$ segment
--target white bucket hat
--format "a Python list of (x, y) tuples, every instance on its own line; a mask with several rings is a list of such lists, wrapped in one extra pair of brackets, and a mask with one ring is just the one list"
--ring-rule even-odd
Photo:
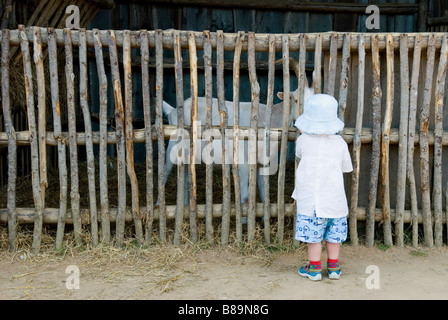
[(300, 130), (309, 134), (335, 134), (342, 130), (345, 123), (338, 118), (338, 103), (335, 98), (327, 94), (316, 94), (305, 100), (304, 110), (303, 114), (296, 119), (295, 126)]

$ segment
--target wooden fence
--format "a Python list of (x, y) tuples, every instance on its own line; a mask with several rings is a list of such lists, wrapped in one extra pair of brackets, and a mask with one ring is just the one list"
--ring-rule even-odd
[[(191, 120), (197, 119), (198, 51), (203, 51), (206, 100), (211, 101), (213, 86), (216, 86), (221, 122), (220, 126), (212, 126), (209, 116), (204, 128), (217, 128), (225, 139), (233, 139), (236, 146), (240, 135), (225, 136), (227, 113), (224, 102), (224, 52), (233, 51), (233, 110), (239, 110), (240, 71), (241, 53), (246, 51), (252, 98), (250, 128), (239, 126), (238, 111), (235, 114), (233, 130), (245, 133), (250, 129), (257, 131), (258, 106), (266, 102), (266, 119), (270, 119), (273, 104), (276, 51), (282, 55), (283, 89), (286, 97), (290, 92), (290, 57), (298, 55), (299, 100), (295, 106), (286, 98), (283, 105), (283, 119), (288, 119), (291, 108), (303, 110), (307, 55), (314, 58), (313, 91), (333, 94), (339, 101), (339, 116), (347, 123), (342, 135), (351, 146), (354, 171), (346, 179), (349, 208), (350, 242), (355, 245), (359, 242), (358, 231), (365, 226), (365, 244), (373, 246), (376, 231), (382, 229), (385, 244), (402, 246), (405, 240), (404, 224), (412, 225), (412, 245), (419, 246), (419, 224), (423, 225), (424, 244), (442, 246), (443, 228), (447, 218), (443, 204), (442, 148), (448, 144), (448, 137), (443, 125), (448, 36), (444, 33), (383, 34), (368, 33), (270, 34), (176, 31), (151, 31), (73, 30), (18, 26), (18, 30), (1, 30), (1, 75), (3, 116), (5, 132), (0, 132), (0, 145), (7, 146), (8, 168), (7, 207), (0, 209), (0, 220), (7, 223), (11, 250), (15, 249), (18, 223), (34, 223), (32, 251), (39, 252), (43, 223), (57, 224), (56, 249), (63, 244), (65, 224), (73, 224), (76, 243), (81, 243), (82, 224), (90, 225), (92, 244), (115, 242), (119, 246), (123, 243), (125, 223), (133, 223), (136, 241), (149, 243), (157, 228), (159, 241), (172, 241), (167, 235), (170, 227), (174, 229), (173, 243), (179, 245), (184, 222), (188, 222), (191, 241), (198, 242), (198, 220), (205, 220), (205, 241), (213, 243), (219, 221), (220, 245), (229, 243), (231, 222), (235, 222), (235, 239), (251, 241), (258, 231), (256, 217), (263, 217), (261, 225), (266, 243), (272, 242), (272, 228), (276, 227), (276, 241), (284, 241), (285, 217), (295, 217), (295, 205), (284, 200), (291, 195), (285, 193), (286, 150), (288, 141), (295, 141), (299, 133), (285, 120), (282, 127), (271, 127), (267, 120), (264, 139), (278, 139), (280, 146), (277, 197), (269, 196), (269, 176), (264, 176), (265, 196), (258, 204), (256, 198), (256, 165), (251, 165), (248, 204), (240, 204), (238, 165), (222, 164), (222, 186), (217, 190), (212, 187), (212, 164), (206, 167), (206, 204), (197, 203), (196, 165), (189, 165), (190, 194), (188, 206), (178, 199), (176, 205), (166, 205), (164, 180), (165, 141), (176, 134), (176, 128), (189, 130), (191, 151), (197, 149), (198, 126), (184, 126), (182, 119), (184, 100), (183, 50), (188, 50), (192, 108)], [(21, 47), (29, 131), (15, 131), (11, 115), (9, 79), (11, 47)], [(17, 148), (26, 144), (31, 150), (32, 188), (35, 206), (31, 208), (16, 208)], [(177, 126), (163, 124), (164, 52), (174, 51), (176, 87), (171, 89), (176, 98), (179, 121)], [(48, 208), (45, 204), (45, 193), (48, 187), (46, 146), (57, 146), (60, 190), (60, 208)], [(133, 129), (132, 73), (137, 72), (133, 65), (131, 51), (139, 51), (145, 129)], [(118, 204), (115, 209), (109, 206), (107, 144), (116, 145)], [(99, 85), (99, 96), (88, 97), (89, 76), (87, 62), (89, 47), (94, 49)], [(267, 52), (268, 88), (263, 88), (258, 84), (255, 55), (259, 52)], [(136, 142), (146, 145), (146, 176), (136, 176), (133, 153)], [(361, 166), (368, 171), (368, 206), (359, 206)], [(108, 87), (113, 89), (115, 130), (107, 131)], [(93, 98), (100, 102), (99, 130), (93, 132), (89, 104)], [(80, 145), (86, 146), (87, 172), (79, 172), (77, 150)], [(88, 176), (88, 184), (81, 187), (89, 201), (89, 208), (81, 208), (79, 178), (80, 174)], [(76, 131), (75, 108), (78, 104), (82, 110), (85, 132)], [(65, 63), (65, 89), (58, 77), (58, 56), (61, 52)], [(150, 97), (150, 74), (155, 68), (155, 104)], [(183, 192), (185, 181), (181, 165), (178, 170), (178, 195)], [(61, 110), (68, 112), (68, 132), (61, 131)], [(52, 131), (48, 130), (46, 112), (51, 107), (53, 118)], [(110, 58), (111, 80), (106, 77), (105, 54)], [(390, 146), (397, 146), (396, 165), (391, 163)], [(139, 194), (138, 179), (146, 179), (146, 192)], [(213, 203), (213, 194), (223, 193), (223, 203)], [(60, 90), (66, 94), (66, 109), (61, 108)], [(243, 235), (242, 216), (247, 216), (247, 237)], [(361, 156), (361, 146), (369, 146), (370, 156)], [(233, 172), (235, 201), (231, 201), (232, 168)], [(267, 90), (267, 101), (260, 101), (260, 92)], [(95, 174), (95, 161), (99, 161), (99, 179)], [(129, 208), (125, 197), (130, 191), (132, 200)], [(396, 203), (392, 205), (390, 195), (396, 191)], [(396, 188), (391, 190), (391, 178), (396, 179)], [(50, 89), (45, 84), (45, 76), (50, 77)], [(51, 91), (51, 101), (46, 101), (45, 94)], [(126, 179), (130, 180), (131, 190), (126, 190)], [(394, 115), (400, 125), (392, 127)], [(150, 58), (150, 51), (155, 54), (155, 65)], [(79, 64), (79, 74), (74, 73), (75, 64)], [(414, 150), (419, 150), (419, 159), (414, 158)], [(99, 184), (99, 205), (95, 184)], [(411, 202), (406, 209), (406, 194)], [(94, 152), (95, 144), (99, 146), (98, 154)], [(44, 73), (46, 63), (50, 74)], [(173, 226), (166, 222), (174, 218)], [(215, 70), (216, 84), (212, 81)]]

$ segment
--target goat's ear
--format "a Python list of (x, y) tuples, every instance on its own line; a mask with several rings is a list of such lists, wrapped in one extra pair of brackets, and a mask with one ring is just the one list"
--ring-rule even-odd
[(284, 100), (284, 93), (283, 92), (279, 92), (278, 91), (277, 96), (280, 100)]

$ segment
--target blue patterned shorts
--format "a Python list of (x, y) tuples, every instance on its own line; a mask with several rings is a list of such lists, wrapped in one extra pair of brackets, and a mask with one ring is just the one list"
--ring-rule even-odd
[(295, 239), (307, 243), (318, 243), (322, 241), (325, 236), (326, 241), (333, 243), (343, 243), (347, 238), (347, 217), (337, 218), (323, 218), (312, 216), (314, 217), (297, 214), (296, 229)]

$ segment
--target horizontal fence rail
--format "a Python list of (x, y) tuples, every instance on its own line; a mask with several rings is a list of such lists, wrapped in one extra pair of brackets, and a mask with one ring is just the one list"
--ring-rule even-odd
[[(334, 95), (339, 100), (339, 117), (347, 123), (341, 135), (350, 144), (354, 172), (345, 176), (349, 210), (350, 243), (357, 245), (362, 237), (369, 248), (380, 232), (385, 244), (403, 246), (407, 229), (413, 245), (442, 246), (447, 223), (446, 164), (441, 160), (448, 144), (445, 101), (445, 82), (448, 60), (448, 37), (446, 33), (367, 34), (353, 33), (270, 34), (178, 31), (174, 30), (73, 30), (18, 26), (18, 30), (2, 30), (0, 34), (1, 52), (2, 125), (0, 132), (0, 151), (7, 154), (7, 187), (4, 194), (6, 206), (0, 209), (0, 222), (7, 223), (10, 248), (16, 250), (19, 224), (34, 224), (32, 250), (39, 253), (44, 224), (57, 225), (55, 247), (62, 247), (66, 225), (72, 226), (76, 243), (82, 244), (82, 234), (90, 228), (92, 245), (114, 242), (118, 247), (123, 244), (126, 224), (133, 226), (133, 236), (139, 244), (150, 243), (155, 235), (163, 242), (181, 243), (184, 227), (189, 230), (189, 241), (213, 243), (218, 233), (221, 246), (227, 246), (232, 231), (237, 241), (252, 241), (258, 232), (262, 232), (265, 243), (285, 240), (285, 218), (294, 221), (296, 207), (287, 191), (297, 163), (287, 159), (288, 143), (296, 140), (299, 134), (291, 122), (302, 112), (305, 98), (309, 91)], [(29, 149), (33, 207), (17, 207), (18, 147)], [(26, 110), (26, 127), (18, 128), (14, 116), (15, 102), (11, 76), (21, 74), (25, 97), (21, 103)], [(51, 187), (48, 149), (55, 149), (59, 191), (59, 208), (46, 206)], [(175, 191), (166, 185), (170, 165), (166, 161), (175, 154), (174, 160), (184, 159), (186, 166), (177, 165)], [(282, 73), (283, 101), (274, 105), (276, 69)], [(140, 144), (145, 146), (144, 175), (137, 171), (135, 148)], [(167, 124), (164, 92), (168, 90), (176, 102)], [(216, 177), (211, 154), (206, 152), (211, 147), (224, 161), (218, 161), (220, 176)], [(143, 114), (143, 127), (136, 128), (134, 114), (137, 109)], [(239, 102), (242, 88), (251, 92), (251, 102)], [(135, 102), (135, 74), (141, 77), (140, 94)], [(275, 174), (259, 174), (275, 161)], [(232, 88), (232, 99), (226, 103), (224, 87)], [(256, 157), (263, 153), (272, 156), (267, 164)], [(94, 84), (98, 86), (98, 94), (91, 95), (88, 88)], [(232, 81), (224, 83), (226, 70), (232, 72)], [(205, 94), (202, 98), (197, 90), (203, 80)], [(203, 185), (205, 203), (201, 203), (199, 189)], [(205, 223), (205, 234), (201, 236), (198, 224)], [(247, 83), (242, 83), (241, 72), (247, 72)], [(173, 77), (175, 85), (168, 87), (167, 77)], [(197, 166), (197, 153), (206, 167)], [(85, 156), (85, 167), (80, 160), (81, 147)], [(238, 147), (245, 145), (248, 155), (240, 152)], [(98, 113), (92, 112), (93, 101), (99, 107)], [(175, 193), (175, 205), (166, 200)], [(257, 181), (264, 191), (257, 196)], [(115, 147), (112, 161), (109, 155), (111, 146)], [(190, 97), (184, 97), (184, 88), (189, 89)], [(256, 62), (261, 52), (267, 58)], [(223, 203), (215, 203), (218, 192)], [(232, 61), (224, 54), (233, 51)], [(186, 147), (172, 150), (171, 145)]]

